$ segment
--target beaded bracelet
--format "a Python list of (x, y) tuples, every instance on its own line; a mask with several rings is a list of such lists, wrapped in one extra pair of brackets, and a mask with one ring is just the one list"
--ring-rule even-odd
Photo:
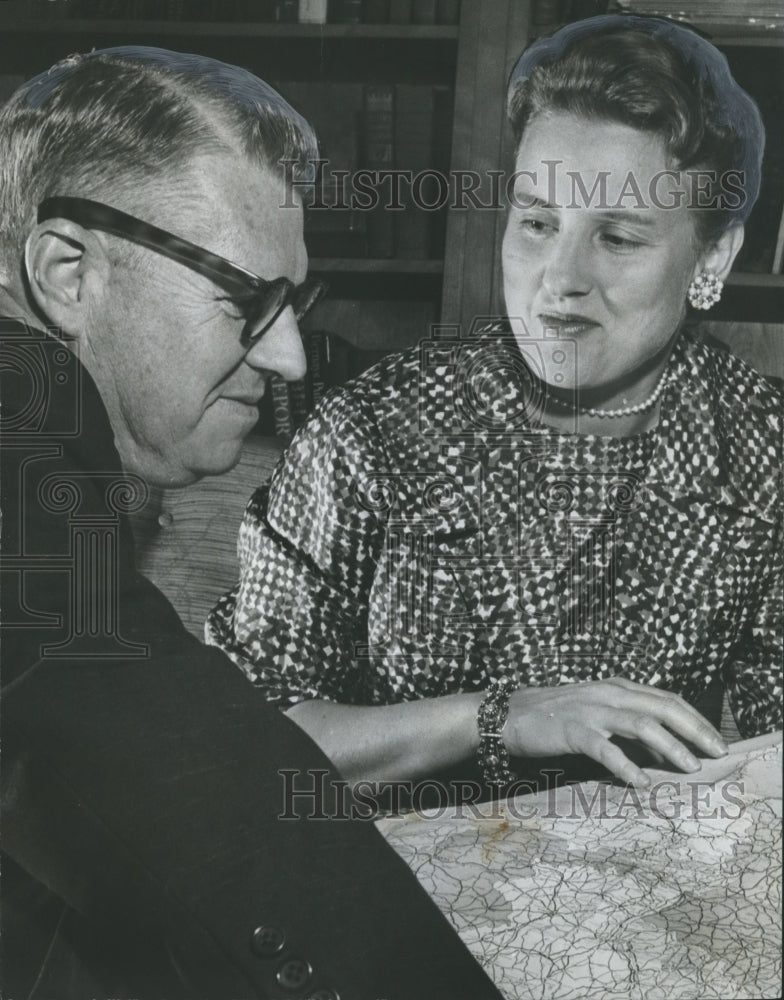
[(514, 780), (515, 776), (509, 765), (509, 753), (501, 735), (501, 731), (507, 719), (510, 695), (518, 686), (516, 682), (509, 678), (503, 678), (493, 681), (479, 707), (477, 720), (480, 740), (478, 754), (478, 761), (486, 783), (492, 785), (504, 785)]

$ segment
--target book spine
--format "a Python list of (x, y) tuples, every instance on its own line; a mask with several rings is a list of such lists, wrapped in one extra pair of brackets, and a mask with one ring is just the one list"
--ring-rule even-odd
[(294, 429), (298, 429), (306, 420), (311, 408), (311, 402), (309, 397), (308, 382), (308, 378), (288, 383), (288, 390), (289, 394), (291, 422)]
[(563, 15), (564, 3), (560, 0), (534, 0), (532, 7), (532, 25), (534, 29), (540, 31), (551, 25), (558, 23), (561, 19)]
[(361, 23), (362, 19), (362, 0), (330, 0), (329, 7), (329, 21), (333, 23), (356, 24)]
[(460, 0), (437, 0), (437, 4), (436, 15), (437, 23), (447, 25), (455, 25), (459, 24), (460, 16)]
[(432, 170), (434, 166), (433, 143), (433, 88), (419, 85), (400, 84), (396, 86), (395, 103), (395, 145), (396, 167), (401, 170), (411, 171), (412, 185), (400, 185), (404, 193), (405, 210), (397, 221), (396, 256), (411, 259), (423, 259), (429, 257), (432, 249), (433, 211), (414, 200), (415, 191), (426, 205), (432, 205), (439, 195), (438, 191), (431, 191), (432, 181), (420, 182), (415, 180), (421, 172)]
[[(255, 23), (268, 23), (276, 21), (276, 0), (239, 0), (233, 19), (237, 21), (247, 21)], [(222, 7), (221, 0), (216, 0), (216, 5), (219, 9)], [(224, 16), (218, 13), (215, 19), (220, 20)]]
[(412, 7), (412, 21), (416, 24), (436, 24), (436, 0), (414, 0)]
[(307, 24), (325, 24), (327, 20), (328, 6), (327, 0), (299, 0), (298, 7), (298, 18), (300, 23)]
[(285, 443), (289, 443), (294, 433), (288, 384), (280, 376), (272, 375), (269, 381), (273, 405), (273, 415), (275, 434), (282, 439)]
[(395, 24), (407, 24), (411, 23), (412, 15), (412, 0), (390, 0), (389, 22)]
[(276, 21), (283, 23), (294, 23), (298, 22), (299, 8), (298, 0), (276, 0), (275, 17)]
[(326, 372), (329, 361), (328, 352), (329, 345), (327, 332), (313, 331), (308, 336), (306, 344), (309, 374), (311, 383), (312, 406), (315, 408), (323, 397), (326, 390)]
[[(395, 163), (394, 150), (394, 89), (392, 85), (373, 85), (367, 84), (364, 93), (364, 165), (370, 170), (384, 171), (392, 169)], [(377, 189), (381, 203), (369, 212), (367, 224), (368, 256), (384, 258), (393, 257), (395, 250), (395, 213), (384, 204), (386, 185), (381, 183)]]
[[(444, 179), (447, 192), (451, 190), (450, 181), (452, 134), (452, 126), (454, 115), (454, 94), (450, 86), (438, 85), (433, 88), (433, 166)], [(431, 256), (438, 258), (444, 257), (448, 216), (448, 197), (447, 203), (432, 213), (432, 229)], [(438, 197), (443, 197), (443, 190)]]
[(388, 23), (390, 11), (389, 6), (389, 0), (364, 0), (363, 9), (363, 19), (366, 23), (379, 24)]

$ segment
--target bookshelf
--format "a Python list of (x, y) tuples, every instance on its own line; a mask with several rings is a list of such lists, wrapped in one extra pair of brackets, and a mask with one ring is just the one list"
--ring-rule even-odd
[[(508, 75), (527, 42), (561, 23), (607, 10), (608, 3), (520, 0), (465, 0), (459, 5), (438, 0), (413, 0), (406, 23), (391, 23), (407, 0), (341, 0), (352, 22), (316, 24), (274, 20), (276, 10), (290, 17), (297, 4), (245, 0), (5, 0), (0, 5), (1, 98), (17, 84), (72, 52), (121, 44), (145, 44), (198, 52), (247, 67), (273, 84), (314, 123), (328, 157), (348, 171), (383, 162), (384, 142), (391, 142), (393, 161), (404, 147), (412, 170), (432, 165), (453, 176), (472, 170), (484, 178), (511, 168), (514, 153), (505, 120), (504, 101)], [(500, 246), (506, 217), (502, 208), (466, 207), (431, 213), (429, 237), (411, 226), (407, 236), (369, 235), (374, 213), (360, 212), (354, 220), (309, 217), (308, 240), (312, 270), (328, 280), (332, 294), (315, 312), (309, 329), (334, 333), (343, 359), (328, 373), (331, 382), (356, 374), (381, 354), (417, 343), (434, 321), (470, 327), (476, 318), (502, 312)], [(784, 33), (741, 30), (724, 22), (714, 36), (742, 84), (761, 103), (769, 134), (764, 196), (749, 224), (749, 245), (758, 244), (754, 260), (746, 249), (729, 281), (715, 319), (774, 323), (784, 317), (784, 135), (776, 120), (784, 71)], [(374, 93), (382, 118), (367, 129), (369, 93)], [(385, 23), (356, 22), (371, 7), (387, 14)], [(392, 117), (384, 120), (384, 94), (392, 99)], [(457, 23), (437, 23), (438, 16), (449, 7), (449, 18)], [(418, 117), (418, 97), (425, 97), (426, 113)], [(410, 214), (410, 205), (395, 220)]]
[[(0, 4), (0, 46), (5, 91), (71, 53), (120, 44), (145, 44), (199, 52), (246, 67), (277, 87), (315, 126), (327, 156), (341, 169), (383, 166), (385, 127), (395, 167), (417, 172), (434, 164), (440, 171), (497, 169), (504, 145), (503, 102), (507, 73), (526, 41), (528, 3), (511, 0), (455, 3), (442, 0), (418, 0), (409, 6), (407, 23), (345, 23), (304, 24), (272, 20), (276, 7), (293, 7), (259, 0), (158, 0), (6, 0)], [(331, 377), (337, 381), (357, 373), (381, 354), (418, 343), (430, 324), (442, 318), (459, 320), (487, 310), (503, 220), (501, 212), (446, 211), (418, 215), (408, 202), (402, 213), (386, 212), (397, 232), (384, 234), (384, 221), (368, 211), (336, 231), (310, 210), (307, 236), (312, 270), (329, 280), (331, 295), (315, 312), (309, 328), (337, 334), (338, 363), (332, 358)], [(381, 99), (382, 120), (367, 126), (369, 94)], [(406, 7), (405, 0), (374, 5), (386, 10), (390, 22)], [(341, 4), (363, 15), (374, 2)], [(383, 120), (384, 99), (395, 107), (391, 119)], [(373, 140), (383, 159), (373, 161)], [(382, 233), (373, 235), (372, 226), (381, 222)]]

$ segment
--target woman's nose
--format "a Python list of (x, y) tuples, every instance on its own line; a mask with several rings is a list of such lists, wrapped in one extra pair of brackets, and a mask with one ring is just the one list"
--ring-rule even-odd
[(569, 233), (561, 230), (549, 242), (542, 281), (545, 289), (554, 298), (562, 298), (587, 294), (591, 290), (592, 278), (592, 249), (588, 243), (581, 238), (579, 233)]
[(248, 350), (245, 361), (253, 367), (277, 373), (286, 381), (295, 381), (303, 378), (306, 373), (307, 365), (300, 331), (292, 308), (286, 307), (270, 328)]

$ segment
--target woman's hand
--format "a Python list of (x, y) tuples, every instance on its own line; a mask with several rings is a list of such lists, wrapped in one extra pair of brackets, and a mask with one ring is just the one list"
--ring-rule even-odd
[(686, 740), (710, 756), (717, 757), (727, 753), (727, 748), (717, 731), (699, 713), (676, 694), (619, 678), (566, 685), (553, 688), (520, 688), (511, 696), (508, 720), (503, 731), (504, 740), (512, 756), (538, 757), (571, 753), (586, 755), (599, 762), (620, 779), (628, 783), (647, 786), (650, 779), (610, 740), (614, 735), (634, 739), (686, 772), (699, 770), (701, 764), (686, 748), (680, 740)]

